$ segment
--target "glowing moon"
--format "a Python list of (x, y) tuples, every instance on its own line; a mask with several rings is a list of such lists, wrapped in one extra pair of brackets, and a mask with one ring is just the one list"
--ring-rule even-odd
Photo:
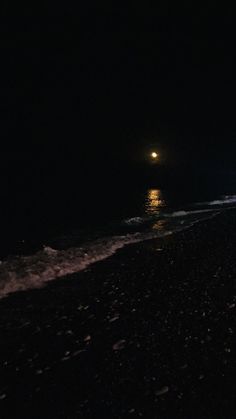
[(156, 159), (158, 156), (159, 155), (155, 152), (152, 152), (151, 155), (152, 158)]

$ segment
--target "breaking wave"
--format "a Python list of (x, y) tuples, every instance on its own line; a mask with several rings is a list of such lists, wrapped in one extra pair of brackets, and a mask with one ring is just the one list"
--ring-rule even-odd
[(163, 213), (160, 212), (155, 215), (149, 216), (139, 217), (135, 217), (129, 218), (123, 221), (123, 223), (129, 226), (134, 226), (146, 223), (147, 222), (153, 221), (164, 218), (171, 218), (186, 217), (192, 215), (208, 213), (213, 212), (216, 210), (214, 209), (203, 209), (201, 210), (192, 210), (188, 211), (184, 210), (180, 210), (168, 213), (163, 212)]
[(216, 206), (220, 206), (220, 205), (224, 206), (226, 204), (231, 205), (236, 203), (236, 195), (226, 195), (219, 199), (208, 202), (201, 202), (194, 205), (200, 205)]
[(213, 212), (216, 210), (210, 209), (204, 209), (200, 210), (186, 211), (184, 210), (176, 211), (172, 213), (168, 214), (164, 214), (165, 217), (183, 217), (191, 215), (199, 214), (210, 213), (208, 212)]
[[(50, 246), (45, 247), (34, 254), (29, 256), (17, 256), (5, 261), (0, 262), (0, 299), (14, 292), (43, 287), (48, 282), (83, 270), (93, 263), (103, 260), (111, 256), (118, 250), (128, 245), (173, 234), (175, 232), (184, 230), (201, 221), (211, 218), (218, 214), (223, 210), (232, 209), (232, 204), (236, 204), (236, 195), (225, 196), (221, 199), (204, 203), (196, 203), (195, 205), (204, 205), (203, 209), (191, 210), (176, 210), (172, 212), (163, 212), (159, 211), (155, 214), (151, 216), (135, 217), (129, 218), (123, 221), (127, 226), (138, 226), (147, 223), (145, 226), (145, 231), (119, 235), (105, 237), (93, 240), (81, 247), (75, 246), (61, 250), (57, 250)], [(166, 221), (162, 224), (157, 226), (159, 220)], [(228, 203), (228, 207), (224, 205)], [(222, 208), (218, 207), (222, 204)]]
[(148, 218), (146, 217), (133, 217), (129, 218), (125, 220), (124, 219), (124, 224), (129, 225), (136, 225), (141, 224)]
[(11, 293), (24, 290), (43, 287), (48, 282), (57, 278), (63, 277), (83, 270), (92, 264), (107, 258), (114, 254), (118, 250), (129, 244), (137, 243), (143, 241), (165, 236), (172, 234), (172, 231), (166, 231), (161, 233), (157, 232), (139, 233), (130, 234), (123, 236), (119, 236), (98, 240), (83, 248), (72, 248), (65, 250), (56, 250), (48, 246), (31, 256), (25, 256), (17, 257), (9, 261), (2, 262), (0, 266), (0, 299)]
[(225, 196), (224, 199), (211, 201), (209, 204), (210, 205), (217, 205), (228, 204), (232, 204), (236, 203), (236, 195), (232, 195), (234, 196)]

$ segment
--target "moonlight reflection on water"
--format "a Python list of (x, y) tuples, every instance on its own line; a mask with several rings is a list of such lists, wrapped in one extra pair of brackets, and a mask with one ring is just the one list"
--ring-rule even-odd
[(165, 201), (163, 200), (162, 193), (160, 189), (150, 189), (149, 191), (148, 189), (147, 196), (145, 202), (145, 210), (146, 214), (151, 215), (153, 215), (157, 213), (159, 209), (165, 205)]

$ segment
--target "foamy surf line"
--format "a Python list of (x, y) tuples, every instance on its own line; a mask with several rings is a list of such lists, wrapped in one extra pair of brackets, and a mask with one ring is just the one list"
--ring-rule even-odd
[(0, 267), (0, 299), (6, 297), (10, 294), (15, 292), (41, 288), (50, 281), (82, 271), (92, 264), (110, 257), (118, 250), (128, 245), (168, 236), (174, 233), (188, 229), (197, 223), (215, 216), (220, 212), (211, 212), (208, 216), (191, 222), (188, 225), (177, 227), (173, 230), (159, 231), (154, 231), (143, 233), (139, 233), (128, 234), (124, 236), (114, 236), (97, 240), (86, 247), (81, 248), (72, 248), (65, 250), (57, 250), (47, 247), (31, 256), (23, 256), (14, 258), (8, 261), (1, 262)]
[(165, 217), (169, 217), (173, 218), (178, 217), (184, 217), (192, 215), (202, 214), (207, 213), (212, 213), (216, 211), (215, 209), (204, 209), (200, 210), (192, 210), (188, 211), (182, 210), (176, 211), (172, 213), (168, 214), (164, 214), (163, 216)]
[(128, 245), (169, 235), (173, 233), (172, 230), (160, 233), (156, 232), (150, 232), (145, 234), (139, 233), (129, 234), (125, 236), (117, 236), (99, 241), (95, 242), (86, 248), (73, 248), (60, 251), (47, 247), (31, 256), (18, 257), (10, 261), (2, 262), (0, 266), (0, 299), (18, 291), (22, 291), (30, 289), (41, 288), (48, 282), (83, 270), (93, 263), (103, 260), (113, 255), (118, 250)]
[(193, 215), (200, 215), (206, 213), (215, 213), (217, 209), (213, 208), (209, 208), (211, 209), (191, 210), (180, 210), (172, 212), (166, 213), (168, 212), (159, 212), (155, 215), (151, 216), (147, 216), (141, 217), (140, 216), (134, 217), (129, 218), (124, 220), (123, 223), (129, 226), (132, 226), (144, 224), (144, 223), (162, 219), (171, 218), (180, 218), (187, 217)]
[(227, 204), (231, 205), (236, 204), (236, 195), (226, 195), (220, 199), (215, 200), (206, 202), (201, 202), (194, 204), (197, 206), (201, 205), (216, 206), (223, 206)]

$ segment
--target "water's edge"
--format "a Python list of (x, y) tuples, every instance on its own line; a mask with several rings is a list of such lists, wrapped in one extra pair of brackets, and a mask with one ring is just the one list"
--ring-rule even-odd
[(192, 221), (187, 225), (182, 225), (177, 227), (173, 230), (161, 231), (153, 231), (138, 233), (128, 234), (124, 236), (117, 236), (100, 239), (84, 247), (72, 248), (65, 250), (57, 250), (47, 247), (31, 256), (17, 257), (8, 261), (2, 262), (0, 266), (0, 299), (4, 298), (13, 293), (35, 289), (42, 288), (49, 282), (81, 271), (85, 269), (90, 265), (108, 258), (115, 254), (119, 250), (126, 246), (145, 241), (166, 237), (188, 229), (197, 223), (205, 221), (218, 215), (219, 211), (210, 214), (206, 217)]

